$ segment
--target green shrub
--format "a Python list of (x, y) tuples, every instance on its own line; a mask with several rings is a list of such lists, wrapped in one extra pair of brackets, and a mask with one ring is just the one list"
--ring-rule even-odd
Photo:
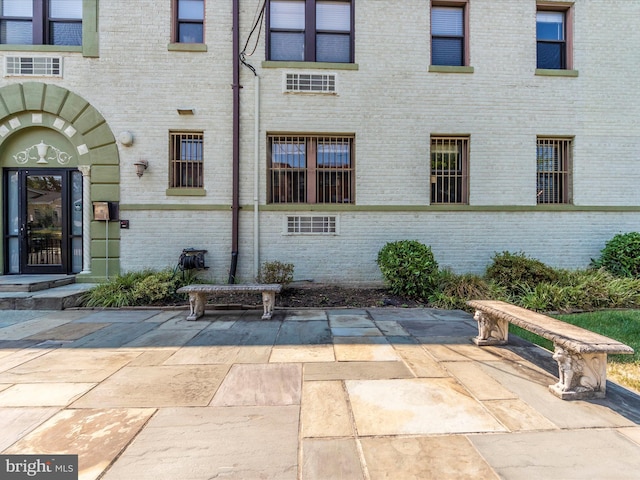
[(289, 263), (284, 263), (277, 261), (272, 261), (268, 262), (264, 262), (261, 267), (257, 280), (261, 283), (275, 283), (282, 284), (283, 288), (285, 288), (293, 281), (294, 265)]
[(146, 270), (135, 272), (131, 272), (117, 276), (104, 283), (99, 284), (84, 295), (82, 301), (85, 306), (94, 307), (121, 307), (130, 306), (161, 305), (181, 300), (184, 296), (177, 294), (176, 290), (182, 286), (194, 283), (197, 273), (186, 272), (182, 275), (176, 275), (174, 270), (168, 269), (161, 271)]
[(604, 268), (608, 271), (617, 276), (623, 277), (640, 278), (640, 232), (629, 232), (631, 233), (618, 234), (606, 243), (599, 259), (593, 261), (592, 265), (597, 268)]
[(492, 263), (487, 267), (486, 274), (486, 278), (505, 288), (509, 295), (519, 295), (524, 291), (528, 291), (535, 288), (539, 283), (553, 283), (557, 281), (559, 276), (555, 270), (538, 260), (529, 257), (521, 252), (515, 253), (505, 252), (495, 254), (492, 258)]
[(566, 311), (570, 310), (572, 287), (563, 286), (557, 283), (540, 283), (532, 288), (528, 285), (521, 285), (523, 292), (519, 299), (518, 304), (523, 307), (535, 311)]
[(438, 278), (438, 265), (432, 253), (431, 248), (417, 241), (409, 240), (388, 242), (378, 253), (377, 262), (386, 283), (392, 293), (420, 299), (427, 299), (435, 290)]
[(436, 291), (428, 297), (430, 305), (437, 308), (452, 309), (467, 309), (466, 301), (473, 299), (484, 299), (491, 298), (492, 292), (491, 286), (481, 277), (473, 274), (466, 274), (458, 275), (448, 270), (443, 270), (438, 273)]

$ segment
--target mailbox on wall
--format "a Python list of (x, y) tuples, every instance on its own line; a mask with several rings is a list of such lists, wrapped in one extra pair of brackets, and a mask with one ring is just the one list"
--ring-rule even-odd
[(94, 220), (99, 221), (111, 221), (119, 219), (119, 206), (118, 202), (93, 202), (94, 216)]

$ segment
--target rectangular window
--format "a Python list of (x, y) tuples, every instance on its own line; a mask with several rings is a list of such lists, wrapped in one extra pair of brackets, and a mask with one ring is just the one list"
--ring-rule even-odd
[(353, 63), (353, 2), (349, 0), (270, 0), (268, 12), (269, 31), (267, 59), (274, 61), (295, 61)]
[(537, 68), (542, 69), (567, 69), (566, 34), (566, 23), (565, 12), (555, 11), (538, 11), (536, 16), (537, 48)]
[(175, 24), (175, 32), (174, 37), (176, 43), (204, 43), (204, 0), (174, 0)]
[(431, 65), (444, 66), (465, 66), (467, 63), (466, 59), (465, 16), (465, 6), (441, 4), (434, 4), (431, 10)]
[(468, 204), (468, 171), (469, 137), (447, 137), (433, 136), (431, 140), (431, 204)]
[(62, 57), (55, 57), (9, 56), (5, 58), (5, 75), (10, 76), (41, 76), (62, 77)]
[(545, 138), (537, 138), (537, 204), (566, 204), (571, 202), (572, 139)]
[(319, 203), (326, 204), (355, 203), (354, 180), (354, 138), (338, 136), (282, 136), (270, 135), (269, 139), (268, 178), (268, 203)]
[(337, 217), (333, 216), (288, 216), (286, 220), (286, 232), (289, 234), (337, 234)]
[(170, 132), (170, 137), (169, 188), (203, 188), (203, 132)]
[(82, 0), (0, 0), (0, 44), (78, 46), (82, 45)]

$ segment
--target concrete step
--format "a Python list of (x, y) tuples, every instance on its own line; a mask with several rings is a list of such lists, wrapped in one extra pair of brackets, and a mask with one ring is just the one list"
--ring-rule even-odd
[(96, 285), (85, 283), (79, 284), (73, 283), (65, 285), (37, 291), (0, 292), (0, 310), (60, 310), (80, 306), (80, 300), (83, 294)]
[(71, 275), (4, 275), (0, 277), (0, 293), (11, 292), (33, 292), (45, 290), (75, 283), (75, 276)]

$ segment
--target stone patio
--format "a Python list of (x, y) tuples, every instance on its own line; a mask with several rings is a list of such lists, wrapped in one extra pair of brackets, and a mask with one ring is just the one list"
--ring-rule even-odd
[(178, 310), (121, 310), (9, 311), (0, 315), (0, 452), (79, 454), (80, 479), (208, 479), (214, 477), (237, 479), (404, 479), (637, 478), (640, 467), (640, 396), (610, 382), (606, 399), (565, 402), (548, 393), (558, 368), (550, 353), (521, 340), (504, 347), (478, 347), (470, 341), (477, 334), (476, 323), (465, 311), (381, 308), (362, 310), (276, 310), (272, 320), (260, 321), (261, 311), (210, 311), (197, 322), (185, 322), (187, 312)]

